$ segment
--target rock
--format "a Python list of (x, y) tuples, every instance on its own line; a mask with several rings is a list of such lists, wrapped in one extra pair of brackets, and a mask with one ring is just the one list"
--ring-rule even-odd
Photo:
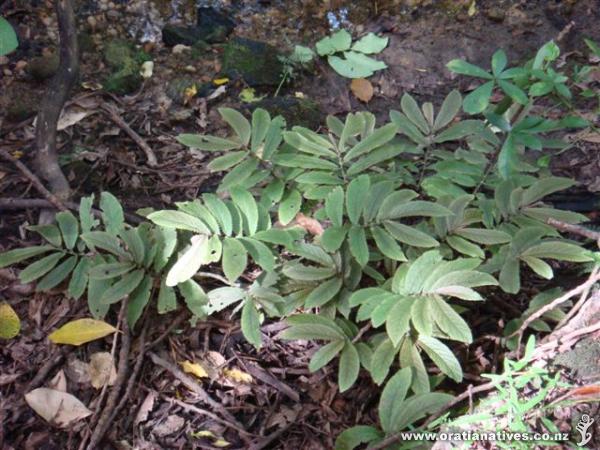
[(262, 108), (268, 111), (272, 117), (279, 115), (283, 116), (290, 127), (297, 125), (312, 129), (316, 129), (322, 124), (323, 116), (316, 103), (307, 99), (286, 96), (284, 97), (272, 97), (264, 99), (252, 105), (253, 108)]
[(37, 114), (41, 94), (34, 89), (33, 90), (31, 84), (19, 82), (14, 82), (9, 88), (3, 98), (6, 102), (6, 107), (0, 109), (4, 109), (6, 120), (13, 122), (19, 122), (27, 119)]
[(111, 69), (119, 69), (128, 64), (134, 59), (134, 50), (129, 42), (121, 39), (114, 39), (107, 42), (104, 51), (104, 61)]
[(235, 24), (224, 14), (214, 8), (202, 7), (198, 9), (198, 15), (197, 24), (193, 26), (181, 26), (170, 24), (166, 25), (162, 31), (162, 38), (164, 43), (168, 46), (174, 46), (180, 44), (192, 46), (199, 41), (203, 41), (209, 43), (217, 43), (224, 42), (229, 34), (233, 31)]
[(503, 8), (495, 7), (491, 7), (487, 9), (486, 8), (485, 13), (486, 17), (491, 20), (495, 22), (501, 23), (505, 20), (506, 16), (506, 12)]
[(169, 81), (165, 91), (168, 97), (180, 105), (186, 105), (190, 99), (198, 93), (199, 84), (194, 79), (188, 76), (174, 78)]
[(42, 56), (33, 58), (27, 65), (26, 72), (38, 81), (43, 81), (54, 76), (58, 69), (59, 65), (59, 55), (55, 53), (48, 56)]
[(125, 95), (135, 92), (141, 85), (143, 79), (138, 70), (131, 67), (127, 67), (117, 71), (110, 75), (103, 84), (103, 88), (107, 91), (120, 95)]
[(224, 46), (222, 61), (222, 71), (231, 78), (240, 77), (250, 86), (277, 86), (281, 80), (283, 65), (275, 48), (263, 42), (240, 38), (235, 38)]

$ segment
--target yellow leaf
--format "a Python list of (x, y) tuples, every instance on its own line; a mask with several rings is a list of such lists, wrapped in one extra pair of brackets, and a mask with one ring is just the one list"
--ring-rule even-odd
[(229, 82), (229, 78), (223, 77), (225, 78), (222, 78), (214, 79), (213, 82), (214, 85), (218, 86), (226, 84)]
[(197, 438), (203, 437), (216, 438), (215, 434), (212, 432), (208, 430), (203, 430), (199, 431), (190, 433), (191, 436)]
[(193, 84), (193, 85), (185, 89), (184, 90), (184, 104), (186, 104), (198, 93), (197, 88), (195, 84)]
[(24, 154), (23, 152), (19, 150), (16, 150), (12, 152), (12, 156), (17, 159), (20, 159)]
[(251, 375), (238, 369), (227, 369), (227, 368), (223, 370), (223, 375), (228, 378), (236, 382), (243, 383), (250, 383), (254, 380)]
[(476, 0), (472, 0), (472, 1), (469, 6), (468, 11), (468, 16), (472, 16), (477, 13)]
[(231, 445), (229, 442), (223, 439), (218, 439), (213, 442), (213, 444), (214, 446), (223, 448), (228, 446)]
[(75, 320), (67, 323), (60, 328), (49, 335), (49, 339), (56, 344), (68, 344), (77, 346), (109, 335), (117, 331), (116, 328), (103, 321), (85, 318)]
[(204, 368), (200, 364), (191, 362), (187, 360), (179, 364), (183, 367), (182, 368), (185, 373), (189, 373), (199, 378), (207, 378), (208, 374)]
[(240, 92), (239, 97), (242, 102), (248, 103), (252, 103), (257, 102), (263, 99), (266, 96), (257, 96), (254, 88), (245, 88)]
[(366, 79), (362, 78), (358, 78), (352, 80), (350, 88), (354, 95), (360, 100), (364, 102), (368, 102), (372, 99), (374, 92), (371, 82)]
[(21, 326), (19, 317), (11, 306), (7, 303), (0, 303), (0, 339), (11, 339), (18, 335)]

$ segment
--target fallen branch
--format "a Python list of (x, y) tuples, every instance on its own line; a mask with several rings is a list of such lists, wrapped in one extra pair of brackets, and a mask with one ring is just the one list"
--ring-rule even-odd
[[(24, 164), (4, 149), (0, 149), (0, 156), (15, 165), (27, 179), (31, 182), (38, 192), (44, 196), (48, 203), (49, 203), (56, 208), (63, 211), (67, 209), (64, 203), (47, 189), (42, 183), (37, 176), (30, 171)], [(0, 199), (0, 202), (4, 201), (12, 199)]]
[(49, 183), (50, 190), (62, 201), (70, 199), (71, 191), (68, 181), (60, 167), (56, 148), (57, 126), (60, 114), (69, 94), (77, 79), (79, 70), (77, 30), (73, 5), (73, 0), (55, 0), (55, 6), (59, 27), (60, 49), (60, 64), (57, 72), (51, 81), (46, 94), (42, 100), (37, 118), (36, 133), (36, 169), (43, 179)]
[[(31, 199), (9, 198), (0, 198), (0, 211), (5, 210), (14, 210), (42, 208), (52, 208), (61, 209), (48, 200), (44, 199)], [(127, 222), (131, 224), (139, 224), (143, 222), (142, 218), (134, 214), (125, 212), (124, 216)], [(79, 204), (71, 201), (66, 201), (61, 203), (70, 210), (79, 211)], [(96, 209), (92, 209), (92, 213), (98, 218), (102, 218), (102, 212)]]
[(144, 152), (146, 156), (148, 165), (154, 167), (158, 165), (158, 162), (156, 156), (151, 148), (142, 137), (131, 128), (118, 114), (112, 106), (106, 104), (102, 104), (101, 108), (111, 120), (127, 134)]
[(548, 225), (552, 226), (560, 231), (567, 232), (579, 235), (593, 240), (599, 243), (600, 239), (600, 232), (590, 230), (584, 227), (579, 225), (571, 224), (557, 220), (549, 217), (546, 221)]
[[(131, 343), (130, 331), (126, 320), (123, 320), (122, 327), (122, 337), (121, 348), (119, 354), (119, 361), (116, 379), (101, 415), (98, 419), (86, 450), (93, 450), (99, 448), (99, 445), (110, 425), (113, 419), (113, 412), (116, 407), (118, 401), (124, 384), (127, 377), (129, 366), (129, 355)], [(123, 300), (123, 308), (126, 308), (126, 302)]]
[(555, 308), (561, 304), (569, 300), (573, 297), (585, 291), (600, 279), (600, 273), (595, 270), (586, 282), (568, 292), (536, 311), (525, 319), (522, 325), (513, 333), (506, 337), (506, 339), (519, 335), (519, 345), (523, 334), (523, 333), (531, 323), (543, 316), (547, 312)]
[(243, 429), (243, 426), (235, 418), (232, 414), (223, 407), (223, 405), (213, 400), (203, 388), (194, 380), (173, 364), (160, 357), (156, 354), (152, 352), (148, 352), (149, 356), (156, 365), (162, 367), (168, 371), (188, 388), (198, 396), (200, 400), (209, 406), (229, 422), (230, 422), (237, 427)]

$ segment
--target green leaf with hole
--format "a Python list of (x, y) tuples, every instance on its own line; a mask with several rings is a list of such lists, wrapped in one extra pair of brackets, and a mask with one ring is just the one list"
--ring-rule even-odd
[(223, 242), (223, 248), (222, 265), (226, 278), (233, 284), (245, 270), (248, 262), (246, 249), (242, 243), (236, 239), (232, 238), (226, 238)]

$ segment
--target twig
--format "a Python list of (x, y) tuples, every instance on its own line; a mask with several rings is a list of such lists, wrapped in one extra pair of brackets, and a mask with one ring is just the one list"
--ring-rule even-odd
[(148, 352), (149, 355), (153, 362), (168, 371), (198, 396), (200, 400), (208, 405), (228, 421), (235, 425), (236, 427), (243, 428), (243, 426), (219, 403), (212, 399), (204, 389), (194, 380), (179, 369), (178, 367), (162, 358), (152, 352)]
[(223, 419), (217, 415), (207, 410), (198, 407), (194, 405), (191, 405), (180, 400), (174, 399), (163, 394), (160, 396), (172, 404), (175, 404), (190, 412), (191, 412), (209, 417), (214, 420), (235, 430), (241, 434), (247, 436), (251, 436), (252, 434), (248, 432), (243, 428), (239, 427), (235, 424)]
[(144, 325), (141, 332), (139, 340), (139, 352), (137, 356), (135, 365), (132, 373), (128, 381), (125, 391), (120, 400), (118, 404), (114, 410), (111, 416), (111, 422), (112, 422), (125, 405), (130, 397), (133, 387), (141, 369), (146, 349), (145, 341), (148, 325), (148, 321), (145, 321)]
[[(563, 327), (572, 319), (585, 303), (588, 299), (589, 294), (592, 287), (591, 283), (586, 289), (582, 292), (578, 301), (570, 310), (558, 323), (555, 328), (555, 331)], [(600, 266), (595, 266), (590, 276), (591, 277), (597, 276), (600, 269)]]
[(146, 156), (148, 165), (154, 167), (158, 165), (156, 156), (151, 148), (141, 136), (137, 133), (121, 118), (113, 107), (107, 104), (103, 104), (101, 108), (113, 122), (123, 130), (144, 152)]
[[(487, 391), (493, 389), (497, 385), (493, 382), (489, 382), (472, 388), (471, 384), (467, 390), (452, 400), (430, 416), (423, 424), (422, 429), (438, 418), (451, 408), (474, 394)], [(401, 433), (397, 433), (391, 435), (375, 445), (370, 447), (369, 450), (382, 450), (395, 443), (401, 439)]]
[[(48, 200), (44, 199), (30, 199), (8, 198), (0, 198), (0, 210), (16, 210), (34, 208), (59, 208)], [(125, 212), (124, 215), (128, 223), (133, 224), (140, 224), (144, 220), (135, 214)], [(79, 209), (79, 204), (75, 202), (67, 201), (65, 202), (61, 202), (67, 209), (78, 211)], [(92, 209), (92, 213), (98, 218), (102, 218), (102, 212), (96, 209)]]
[(575, 234), (591, 239), (597, 242), (600, 242), (600, 232), (590, 230), (582, 226), (578, 225), (571, 224), (557, 220), (549, 217), (546, 221), (547, 224), (556, 228), (561, 231), (565, 232), (569, 232)]
[[(113, 419), (113, 412), (115, 408), (128, 372), (129, 364), (129, 355), (131, 339), (127, 320), (123, 320), (122, 327), (123, 333), (121, 347), (119, 354), (119, 361), (116, 380), (109, 395), (101, 416), (99, 418), (90, 440), (87, 450), (95, 450), (99, 445)], [(122, 309), (126, 308), (127, 301), (123, 300)]]
[(71, 195), (71, 190), (67, 179), (59, 166), (56, 148), (57, 125), (60, 114), (69, 94), (77, 79), (79, 70), (77, 29), (73, 5), (73, 0), (55, 0), (55, 7), (59, 26), (60, 48), (60, 62), (59, 69), (51, 81), (46, 94), (42, 100), (37, 119), (36, 132), (36, 167), (41, 176), (49, 183), (50, 190), (61, 200), (67, 200)]
[(24, 164), (4, 149), (0, 149), (0, 156), (14, 164), (21, 172), (47, 200), (53, 206), (62, 211), (67, 210), (67, 208), (61, 200), (60, 200), (45, 187), (36, 175), (31, 172)]
[(575, 296), (583, 292), (595, 283), (600, 279), (600, 274), (596, 270), (588, 279), (586, 282), (568, 292), (536, 311), (524, 320), (523, 324), (513, 333), (505, 338), (508, 339), (518, 335), (519, 337), (519, 345), (523, 333), (530, 324), (541, 317), (546, 313)]
[(532, 358), (536, 360), (543, 358), (547, 352), (553, 349), (562, 344), (563, 345), (568, 342), (572, 341), (577, 338), (584, 335), (593, 333), (594, 332), (600, 330), (600, 320), (594, 324), (587, 327), (580, 328), (576, 330), (557, 339), (548, 342), (536, 348)]
[(254, 444), (249, 447), (249, 450), (261, 450), (271, 444), (274, 440), (278, 438), (294, 424), (294, 422), (290, 422), (290, 423), (267, 436), (259, 442)]

